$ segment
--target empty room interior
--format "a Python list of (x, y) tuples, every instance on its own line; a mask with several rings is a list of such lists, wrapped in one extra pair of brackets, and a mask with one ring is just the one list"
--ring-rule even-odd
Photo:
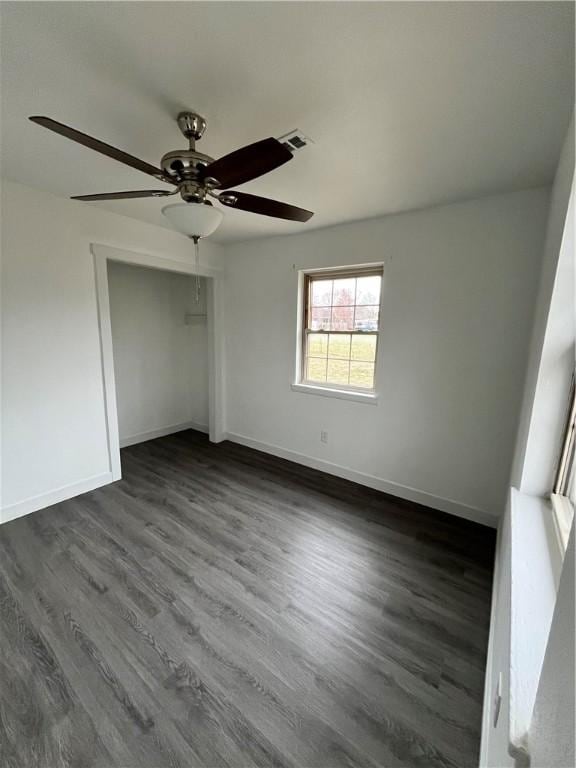
[(573, 2), (192, 2), (47, 2), (0, 1), (0, 191), (2, 322), (0, 569), (0, 766), (9, 768), (575, 768), (575, 534), (576, 474), (574, 170), (575, 6)]

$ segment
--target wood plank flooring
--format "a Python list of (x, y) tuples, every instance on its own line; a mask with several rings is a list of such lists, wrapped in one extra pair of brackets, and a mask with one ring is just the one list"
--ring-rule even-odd
[(492, 531), (230, 443), (212, 446), (204, 435), (190, 431), (124, 449), (122, 456), (124, 480), (0, 527), (0, 764), (5, 768), (188, 768), (270, 766), (334, 768), (467, 767), (477, 766), (494, 541)]

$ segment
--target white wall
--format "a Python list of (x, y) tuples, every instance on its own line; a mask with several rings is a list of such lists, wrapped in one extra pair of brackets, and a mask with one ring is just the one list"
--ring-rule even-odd
[[(177, 233), (109, 213), (80, 202), (69, 201), (5, 181), (2, 186), (2, 415), (2, 520), (6, 520), (108, 481), (110, 469), (107, 449), (94, 267), (89, 245), (96, 242), (193, 263), (190, 241)], [(217, 267), (221, 262), (221, 247), (209, 242), (202, 247), (202, 260)]]
[[(540, 499), (523, 494), (512, 487), (505, 515), (500, 521), (495, 562), (493, 606), (491, 620), (491, 633), (486, 675), (481, 766), (492, 768), (503, 768), (514, 765), (514, 758), (519, 758), (520, 766), (528, 753), (528, 734), (538, 687), (539, 676), (546, 650), (562, 563), (551, 557), (558, 554), (557, 544), (549, 509)], [(494, 726), (495, 698), (500, 678), (501, 708), (498, 722)]]
[(566, 553), (548, 642), (537, 694), (533, 718), (530, 730), (529, 743), (532, 768), (568, 768), (576, 764), (575, 740), (575, 724), (576, 720), (574, 686), (575, 676), (575, 531), (573, 525)]
[(523, 492), (538, 495), (546, 495), (550, 491), (559, 450), (574, 362), (574, 341), (575, 335), (574, 312), (575, 271), (574, 256), (574, 206), (573, 191), (575, 156), (574, 122), (573, 117), (564, 143), (551, 195), (550, 209), (538, 291), (521, 415), (512, 471), (511, 484)]
[[(560, 569), (557, 549), (549, 534), (551, 511), (549, 501), (554, 465), (560, 446), (560, 436), (574, 360), (574, 216), (572, 191), (574, 174), (574, 125), (572, 121), (560, 157), (552, 192), (533, 325), (528, 366), (510, 484), (523, 493), (512, 492), (516, 507), (514, 519), (509, 515), (502, 521), (496, 558), (491, 625), (484, 703), (481, 766), (501, 768), (514, 764), (510, 753), (528, 748), (530, 722), (556, 596), (556, 574)], [(502, 715), (495, 730), (492, 723), (493, 701), (500, 670), (504, 676)], [(539, 533), (534, 527), (539, 518), (542, 522)]]
[[(235, 438), (296, 459), (307, 457), (360, 473), (355, 478), (402, 496), (477, 519), (495, 519), (503, 510), (519, 413), (533, 309), (541, 260), (548, 203), (548, 189), (537, 189), (356, 223), (294, 236), (254, 241), (226, 248), (226, 310), (234, 322), (229, 323), (226, 339), (228, 432)], [(291, 391), (294, 375), (297, 283), (298, 269), (362, 263), (385, 260), (382, 331), (377, 368), (379, 403), (373, 406)], [(329, 431), (328, 445), (320, 444), (320, 430)]]
[(195, 277), (115, 262), (108, 262), (109, 290), (119, 430), (121, 445), (137, 442), (154, 435), (149, 434), (193, 424), (208, 429), (208, 359), (206, 305), (206, 280), (201, 277), (199, 299), (196, 303)]
[[(510, 740), (510, 689), (511, 671), (509, 661), (511, 657), (511, 635), (510, 628), (512, 575), (510, 554), (511, 550), (512, 532), (511, 498), (499, 524), (495, 557), (492, 605), (490, 625), (490, 646), (487, 660), (485, 690), (483, 710), (482, 739), (480, 761), (481, 768), (513, 768), (514, 760), (508, 751)], [(502, 686), (500, 692), (501, 697), (498, 721), (494, 724), (498, 680)], [(500, 631), (493, 632), (496, 626)], [(503, 554), (508, 552), (508, 558)]]
[[(226, 249), (227, 375), (227, 428), (230, 433), (322, 462), (348, 468), (354, 477), (393, 493), (475, 518), (497, 515), (502, 509), (526, 357), (527, 337), (539, 268), (548, 193), (543, 189), (493, 197), (312, 232), (232, 246)], [(89, 483), (104, 483), (109, 472), (93, 264), (89, 246), (92, 241), (191, 262), (190, 242), (176, 233), (15, 184), (4, 183), (2, 200), (3, 302), (3, 486), (4, 520), (42, 506), (64, 493), (77, 494)], [(378, 369), (380, 401), (376, 407), (293, 392), (289, 387), (294, 374), (297, 269), (364, 262), (385, 259), (383, 328)], [(202, 245), (203, 262), (222, 265), (222, 248), (208, 241)], [(318, 441), (321, 428), (330, 432), (327, 446)]]

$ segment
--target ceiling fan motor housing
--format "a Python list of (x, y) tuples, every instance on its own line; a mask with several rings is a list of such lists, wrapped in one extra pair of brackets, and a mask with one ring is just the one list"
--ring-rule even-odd
[(162, 158), (160, 164), (163, 171), (177, 182), (195, 179), (198, 177), (201, 168), (205, 167), (213, 162), (213, 158), (195, 150), (183, 150), (174, 150), (165, 154)]

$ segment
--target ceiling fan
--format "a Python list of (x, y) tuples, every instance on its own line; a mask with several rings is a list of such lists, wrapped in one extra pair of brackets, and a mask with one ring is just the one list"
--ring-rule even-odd
[[(211, 218), (215, 223), (209, 234), (218, 226), (223, 215), (215, 208), (207, 218), (207, 207), (213, 208), (208, 196), (228, 207), (282, 219), (305, 222), (314, 215), (311, 211), (270, 199), (230, 189), (264, 175), (292, 159), (292, 152), (277, 138), (267, 138), (241, 148), (216, 160), (196, 150), (196, 142), (201, 139), (206, 129), (206, 119), (194, 112), (181, 112), (177, 118), (179, 129), (189, 142), (189, 149), (168, 151), (161, 159), (159, 168), (110, 145), (66, 125), (44, 116), (30, 116), (31, 121), (74, 141), (166, 183), (174, 185), (176, 189), (144, 190), (74, 196), (72, 199), (87, 201), (109, 200), (152, 197), (167, 197), (179, 193), (185, 203), (204, 207), (195, 209), (194, 213), (203, 214), (202, 219)], [(189, 207), (181, 204), (165, 207), (163, 211), (181, 231), (190, 227), (186, 224), (183, 229), (182, 209)], [(189, 236), (207, 236), (202, 234), (186, 231)], [(189, 208), (185, 213), (193, 213)], [(187, 217), (191, 220), (199, 216)]]

